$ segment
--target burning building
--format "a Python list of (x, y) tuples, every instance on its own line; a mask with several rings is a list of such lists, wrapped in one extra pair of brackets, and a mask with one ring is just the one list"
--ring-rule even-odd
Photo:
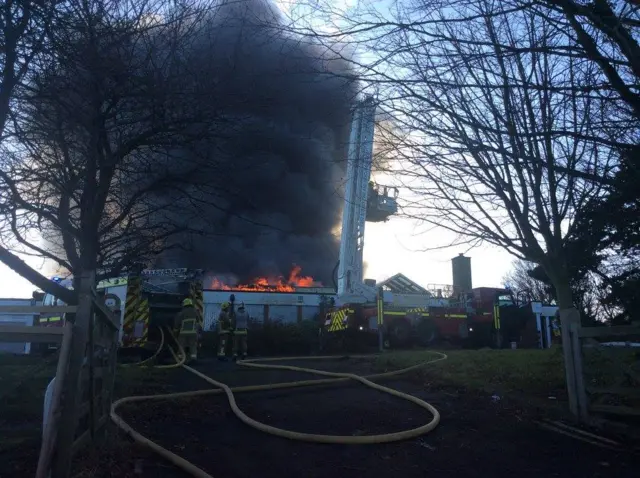
[(233, 291), (248, 291), (253, 292), (257, 291), (274, 292), (294, 292), (300, 288), (307, 288), (322, 287), (322, 283), (316, 281), (310, 276), (301, 276), (301, 266), (294, 265), (287, 278), (282, 276), (260, 277), (254, 278), (251, 282), (244, 284), (235, 283), (232, 278), (230, 283), (225, 277), (213, 276), (205, 279), (205, 288), (216, 290)]
[(287, 322), (296, 322), (318, 318), (319, 307), (322, 296), (332, 296), (336, 293), (334, 287), (323, 287), (322, 283), (315, 280), (310, 276), (301, 275), (302, 268), (295, 264), (287, 276), (270, 276), (256, 277), (245, 283), (240, 283), (231, 275), (207, 275), (204, 280), (204, 300), (207, 305), (205, 316), (205, 328), (212, 325), (220, 311), (221, 304), (229, 300), (232, 293), (238, 303), (244, 303), (249, 315), (257, 321), (272, 320)]

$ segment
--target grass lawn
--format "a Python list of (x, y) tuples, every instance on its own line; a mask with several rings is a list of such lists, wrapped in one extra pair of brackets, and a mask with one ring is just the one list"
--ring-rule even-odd
[[(412, 380), (416, 380), (435, 388), (455, 387), (462, 392), (496, 394), (523, 402), (526, 408), (530, 406), (546, 408), (555, 405), (566, 409), (566, 395), (562, 351), (558, 348), (547, 350), (446, 350), (449, 359), (427, 365), (405, 376)], [(18, 476), (29, 476), (31, 470), (16, 468), (23, 463), (33, 463), (37, 458), (41, 433), (43, 397), (47, 385), (55, 373), (56, 357), (22, 356), (0, 355), (0, 476), (2, 468), (15, 470)], [(166, 393), (176, 391), (176, 384), (184, 379), (184, 371), (177, 369), (161, 369), (146, 367), (118, 367), (113, 397)], [(585, 355), (585, 379), (593, 386), (611, 384), (620, 373), (618, 355), (624, 354), (624, 363), (637, 363), (637, 352), (613, 351), (588, 351)], [(375, 358), (374, 369), (381, 371), (399, 369), (430, 360), (436, 357), (430, 350), (390, 352)], [(130, 446), (121, 434), (110, 427), (111, 433), (116, 433), (116, 441), (126, 448)], [(88, 458), (89, 466), (94, 458)]]
[(19, 356), (0, 354), (0, 453), (7, 452), (24, 443), (39, 439), (41, 432), (43, 399), (46, 388), (51, 379), (55, 376), (56, 362), (55, 356), (46, 357), (28, 356)]
[[(31, 446), (34, 441), (39, 443), (42, 431), (43, 404), (46, 387), (55, 375), (58, 358), (54, 355), (46, 357), (34, 355), (20, 355), (0, 354), (0, 454), (8, 453), (23, 445)], [(114, 397), (152, 393), (164, 393), (170, 391), (173, 370), (164, 370), (138, 367), (118, 368), (114, 392)]]
[[(413, 373), (428, 380), (437, 380), (442, 383), (469, 389), (501, 394), (513, 393), (544, 398), (565, 392), (565, 382), (561, 349), (537, 350), (486, 350), (448, 350), (442, 352), (447, 354), (448, 359), (427, 365)], [(419, 351), (393, 352), (377, 358), (377, 367), (383, 369), (403, 368), (431, 359), (435, 356), (428, 350)]]

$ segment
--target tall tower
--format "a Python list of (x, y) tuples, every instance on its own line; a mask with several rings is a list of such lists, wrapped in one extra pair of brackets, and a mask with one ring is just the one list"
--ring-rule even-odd
[(370, 300), (375, 297), (376, 289), (363, 283), (363, 257), (365, 225), (366, 221), (378, 222), (387, 221), (389, 217), (397, 212), (397, 202), (398, 190), (394, 187), (376, 185), (370, 178), (372, 166), (373, 144), (376, 106), (373, 98), (368, 96), (357, 105), (353, 116), (347, 162), (347, 174), (345, 190), (345, 201), (343, 211), (340, 253), (340, 261), (338, 271), (338, 294), (355, 296), (360, 300)]
[(452, 272), (454, 292), (457, 293), (467, 293), (471, 292), (472, 286), (472, 279), (470, 258), (461, 253), (452, 259)]
[(354, 293), (354, 288), (363, 283), (363, 260), (364, 234), (367, 210), (368, 184), (371, 172), (372, 160), (375, 117), (375, 105), (373, 97), (368, 96), (358, 104), (354, 112), (349, 142), (347, 165), (347, 174), (345, 192), (345, 203), (343, 211), (340, 253), (340, 261), (338, 269), (338, 294)]

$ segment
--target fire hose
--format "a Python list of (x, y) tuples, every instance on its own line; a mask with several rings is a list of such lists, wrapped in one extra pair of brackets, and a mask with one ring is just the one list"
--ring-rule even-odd
[[(198, 478), (213, 478), (210, 474), (137, 432), (116, 412), (122, 404), (152, 400), (163, 400), (220, 394), (224, 393), (234, 414), (244, 423), (263, 432), (289, 439), (306, 442), (356, 445), (389, 443), (417, 437), (432, 431), (440, 422), (440, 415), (436, 408), (425, 401), (411, 395), (374, 383), (370, 379), (381, 379), (397, 376), (439, 361), (447, 359), (447, 354), (434, 352), (438, 357), (403, 369), (364, 376), (348, 373), (339, 373), (287, 365), (266, 364), (256, 362), (270, 362), (288, 360), (333, 360), (343, 358), (338, 356), (304, 357), (291, 357), (243, 360), (236, 363), (241, 366), (263, 369), (275, 369), (301, 372), (330, 377), (326, 379), (306, 380), (263, 385), (243, 386), (233, 388), (206, 375), (185, 364), (186, 353), (171, 331), (167, 331), (177, 346), (177, 354), (171, 345), (167, 345), (169, 351), (175, 359), (176, 364), (160, 366), (164, 368), (174, 368), (181, 367), (203, 379), (218, 388), (185, 392), (125, 397), (112, 403), (110, 415), (115, 424), (135, 441), (160, 455), (184, 471)], [(302, 433), (271, 426), (258, 421), (246, 415), (236, 404), (234, 393), (261, 391), (317, 385), (340, 383), (354, 380), (374, 389), (409, 401), (430, 412), (434, 416), (429, 422), (419, 427), (394, 433), (362, 436), (345, 436)], [(372, 356), (353, 356), (359, 358)]]

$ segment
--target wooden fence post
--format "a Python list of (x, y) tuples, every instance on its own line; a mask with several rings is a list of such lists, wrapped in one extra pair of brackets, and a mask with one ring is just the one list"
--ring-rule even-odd
[(377, 291), (377, 321), (378, 343), (378, 349), (380, 353), (384, 352), (384, 325), (385, 327), (384, 318), (384, 292), (382, 287), (379, 287)]
[(573, 345), (571, 338), (572, 333), (571, 328), (571, 324), (576, 321), (577, 310), (573, 308), (569, 309), (560, 310), (561, 328), (561, 335), (563, 351), (566, 381), (570, 412), (577, 417), (579, 416), (576, 380), (576, 374), (574, 358)]
[[(110, 331), (112, 340), (108, 354), (108, 361), (109, 365), (107, 373), (103, 383), (104, 403), (103, 415), (106, 417), (110, 416), (111, 405), (115, 381), (115, 377), (117, 369), (117, 354), (119, 343), (120, 319), (120, 310), (116, 311), (112, 311), (114, 322), (117, 327), (115, 330)], [(119, 310), (121, 305), (117, 305)]]
[(576, 393), (576, 396), (578, 408), (578, 416), (580, 420), (586, 422), (588, 419), (588, 408), (585, 384), (584, 381), (583, 364), (582, 343), (579, 335), (580, 323), (574, 321), (570, 325), (572, 347), (573, 351)]
[(45, 478), (48, 474), (51, 462), (52, 454), (55, 450), (58, 422), (62, 392), (62, 388), (64, 384), (72, 339), (72, 323), (66, 323), (64, 327), (65, 334), (62, 343), (56, 371), (53, 395), (49, 411), (50, 415), (45, 429), (43, 435), (43, 439), (36, 472), (36, 478)]
[(80, 408), (82, 400), (81, 393), (81, 376), (83, 364), (86, 354), (87, 343), (89, 336), (89, 329), (93, 305), (92, 287), (95, 281), (95, 271), (88, 271), (81, 275), (78, 297), (78, 305), (74, 320), (72, 341), (67, 372), (63, 386), (62, 413), (60, 420), (56, 442), (57, 446), (52, 468), (53, 478), (67, 478), (69, 474), (72, 456), (72, 447), (74, 443)]

